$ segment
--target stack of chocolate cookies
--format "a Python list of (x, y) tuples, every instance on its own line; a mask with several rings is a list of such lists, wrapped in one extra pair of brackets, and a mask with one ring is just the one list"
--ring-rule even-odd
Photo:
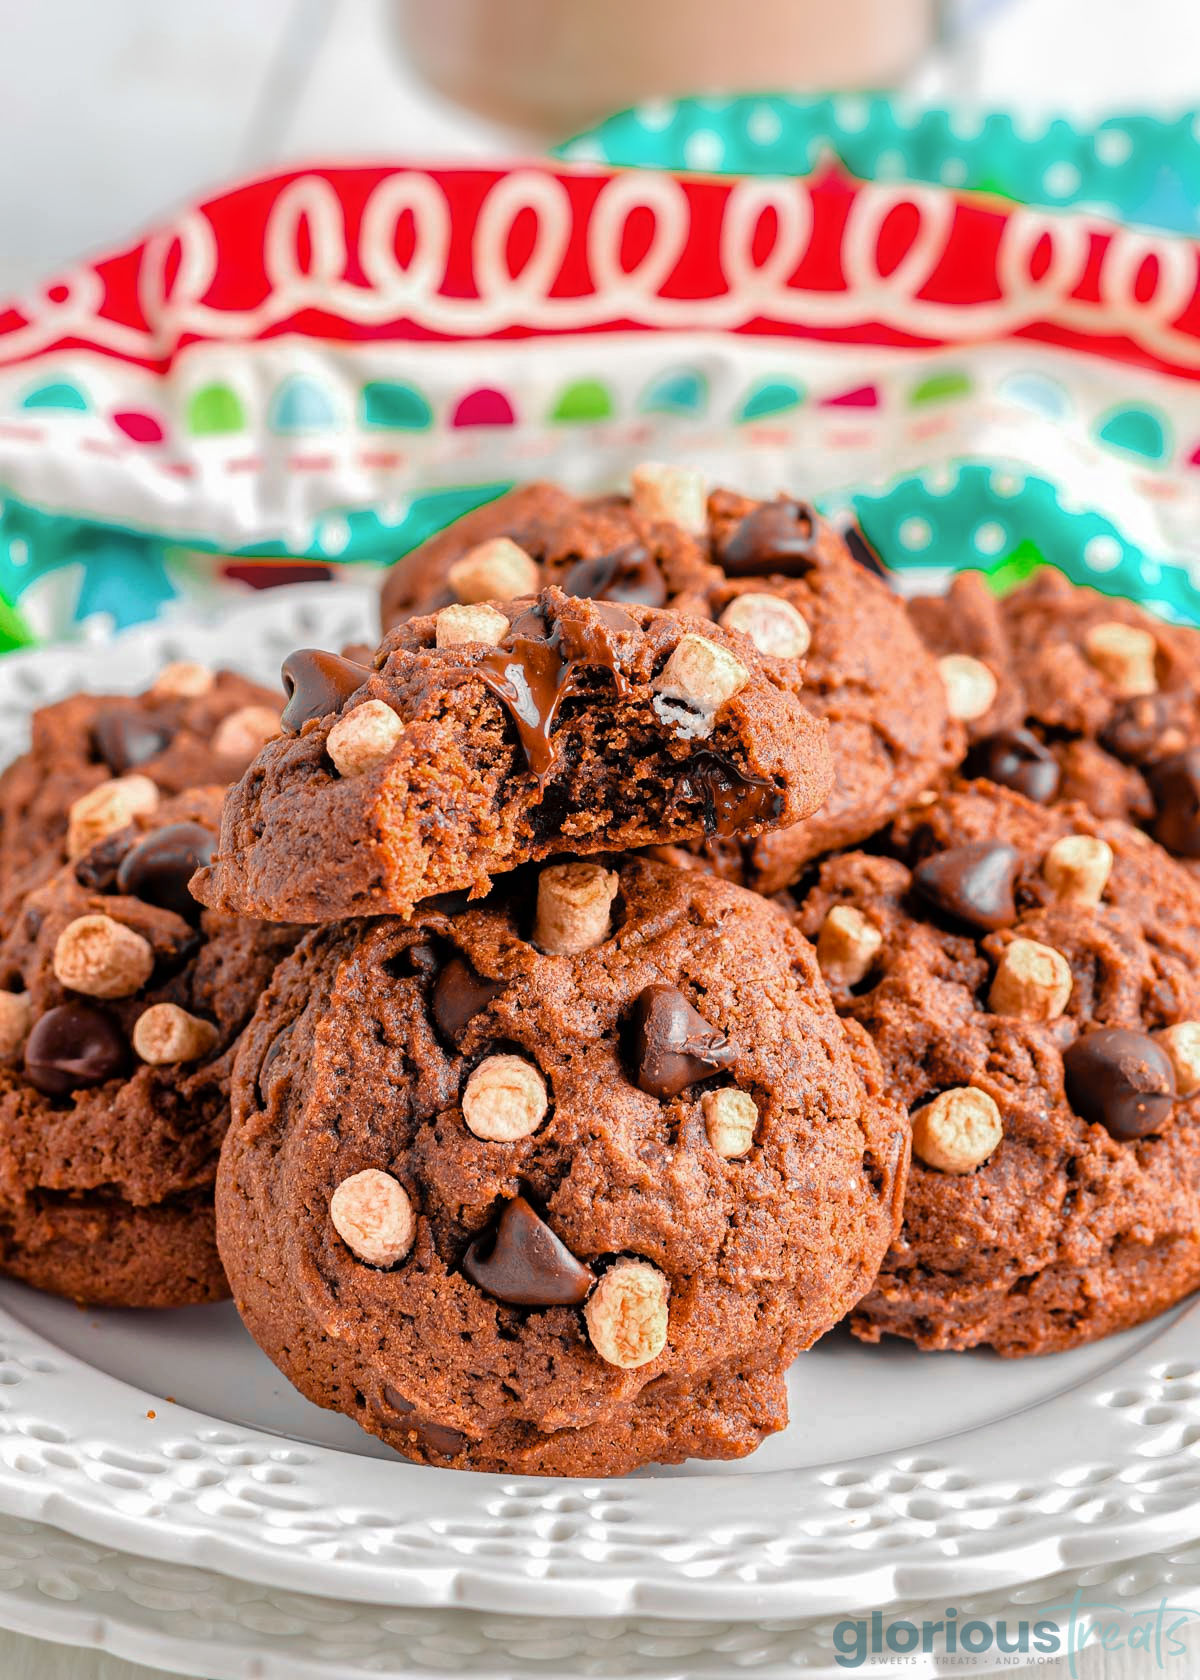
[[(88, 1299), (163, 1304), (218, 1295), (226, 1275), (249, 1331), (299, 1389), (423, 1463), (501, 1471), (596, 1475), (691, 1457), (739, 1457), (786, 1422), (785, 1372), (796, 1355), (844, 1317), (865, 1341), (902, 1334), (924, 1347), (1042, 1353), (1111, 1333), (1172, 1305), (1200, 1283), (1200, 879), (1200, 635), (1047, 575), (1000, 602), (976, 576), (909, 607), (890, 591), (859, 532), (838, 533), (805, 503), (711, 491), (689, 470), (644, 465), (627, 495), (581, 500), (547, 484), (524, 487), (472, 514), (404, 559), (384, 581), (382, 642), (372, 655), (301, 649), (284, 664), (286, 705), (187, 667), (132, 702), (79, 697), (38, 718), (34, 748), (0, 782), (4, 973), (0, 978), (0, 1264), (35, 1283)], [(44, 768), (67, 764), (60, 797)]]

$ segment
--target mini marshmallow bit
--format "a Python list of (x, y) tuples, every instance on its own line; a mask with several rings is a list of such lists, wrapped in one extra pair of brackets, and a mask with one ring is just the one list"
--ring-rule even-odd
[(1089, 662), (1114, 685), (1119, 695), (1128, 699), (1157, 692), (1156, 658), (1157, 646), (1154, 636), (1149, 631), (1117, 621), (1106, 621), (1092, 626), (1087, 632), (1084, 641), (1084, 652)]
[(1101, 902), (1113, 867), (1114, 855), (1110, 846), (1103, 839), (1083, 834), (1064, 836), (1050, 848), (1043, 863), (1043, 875), (1059, 901), (1084, 906), (1095, 906)]
[(146, 984), (154, 968), (154, 951), (149, 941), (133, 930), (104, 914), (89, 914), (74, 920), (63, 929), (56, 942), (53, 959), (54, 975), (64, 987), (89, 996), (115, 998), (130, 996)]
[(498, 1054), (486, 1058), (471, 1074), (462, 1097), (462, 1110), (465, 1123), (475, 1136), (486, 1141), (511, 1142), (534, 1133), (542, 1123), (548, 1108), (548, 1096), (545, 1081), (536, 1067), (521, 1057), (509, 1054)]
[(472, 643), (496, 646), (508, 632), (511, 624), (505, 614), (492, 607), (481, 604), (458, 604), (443, 608), (437, 613), (435, 623), (436, 645), (438, 649)]
[(341, 777), (352, 777), (369, 772), (388, 758), (404, 731), (403, 723), (396, 713), (382, 700), (370, 699), (350, 710), (331, 727), (325, 744), (329, 755)]
[(619, 888), (619, 875), (597, 863), (581, 861), (552, 865), (542, 869), (539, 879), (533, 942), (544, 952), (555, 955), (576, 954), (599, 945), (610, 935), (611, 906)]
[(992, 1155), (1002, 1140), (1003, 1128), (998, 1106), (989, 1095), (973, 1087), (962, 1087), (943, 1092), (912, 1114), (912, 1141), (914, 1154), (926, 1165), (939, 1171), (957, 1174), (972, 1172)]
[(752, 1148), (759, 1116), (756, 1101), (746, 1092), (732, 1087), (705, 1092), (701, 1102), (709, 1143), (717, 1154), (729, 1160), (743, 1156)]
[(2, 991), (0, 995), (0, 1057), (10, 1058), (19, 1051), (27, 1036), (31, 1022), (32, 1006), (28, 993)]
[(195, 1061), (209, 1053), (217, 1043), (219, 1035), (214, 1024), (195, 1016), (175, 1004), (165, 1002), (152, 1005), (141, 1014), (134, 1025), (132, 1033), (133, 1048), (141, 1060), (151, 1065), (168, 1065)]
[(1168, 1055), (1175, 1073), (1177, 1096), (1182, 1099), (1188, 1098), (1200, 1091), (1200, 1021), (1184, 1021), (1173, 1025), (1153, 1035)]
[[(653, 685), (659, 695), (654, 702), (655, 711), (662, 721), (670, 723), (684, 738), (702, 738), (710, 734), (717, 710), (750, 681), (750, 672), (731, 652), (702, 637), (687, 633), (681, 638)], [(670, 702), (682, 702), (690, 711), (682, 715)]]
[(1050, 947), (1026, 938), (1016, 938), (1005, 948), (993, 979), (989, 995), (989, 1007), (993, 1014), (1045, 1023), (1061, 1016), (1070, 998), (1073, 982), (1070, 966), (1062, 954)]
[(938, 668), (946, 694), (947, 708), (952, 717), (961, 721), (972, 721), (984, 716), (995, 702), (998, 687), (996, 677), (986, 664), (968, 655), (950, 654), (938, 659)]
[(471, 604), (494, 600), (511, 600), (537, 592), (540, 579), (539, 567), (533, 558), (508, 537), (496, 537), (478, 545), (448, 568), (447, 582), (460, 603)]
[(330, 1218), (336, 1232), (356, 1258), (372, 1266), (384, 1268), (393, 1266), (410, 1251), (415, 1237), (416, 1221), (411, 1199), (401, 1184), (387, 1172), (369, 1167), (346, 1178), (335, 1189), (330, 1200)]
[(215, 681), (214, 674), (208, 667), (195, 662), (180, 661), (168, 664), (159, 673), (149, 691), (152, 696), (166, 698), (197, 698), (210, 691)]
[(661, 1353), (667, 1340), (669, 1284), (665, 1276), (647, 1261), (620, 1258), (602, 1277), (583, 1307), (589, 1337), (596, 1352), (606, 1363), (626, 1370), (646, 1365)]
[(773, 657), (796, 658), (805, 655), (811, 643), (811, 634), (808, 624), (798, 610), (784, 599), (765, 592), (746, 592), (735, 597), (725, 608), (719, 621), (722, 627), (745, 634), (762, 653)]
[(816, 946), (818, 963), (827, 982), (841, 986), (853, 986), (866, 977), (883, 942), (882, 933), (862, 913), (852, 906), (836, 905), (827, 913), (820, 930)]
[(69, 809), (67, 847), (69, 857), (73, 860), (83, 855), (101, 839), (126, 827), (136, 816), (154, 811), (159, 801), (159, 793), (155, 783), (145, 776), (137, 773), (102, 782), (75, 800)]
[(279, 714), (264, 706), (253, 705), (236, 710), (223, 719), (216, 729), (212, 738), (212, 748), (217, 755), (241, 762), (253, 759), (263, 747), (280, 733), (281, 723)]
[(707, 492), (704, 477), (693, 469), (646, 461), (635, 468), (631, 475), (631, 500), (635, 512), (653, 521), (672, 522), (695, 536), (707, 530)]

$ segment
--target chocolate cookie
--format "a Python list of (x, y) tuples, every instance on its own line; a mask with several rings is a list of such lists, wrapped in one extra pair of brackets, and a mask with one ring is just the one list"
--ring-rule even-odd
[(407, 913), (425, 897), (451, 891), (484, 892), (492, 875), (547, 856), (743, 832), (753, 834), (811, 813), (828, 792), (831, 771), (824, 734), (796, 697), (801, 674), (793, 662), (765, 656), (742, 635), (647, 607), (574, 598), (550, 587), (523, 603), (454, 605), (390, 631), (370, 668), (325, 654), (303, 651), (284, 665), (292, 695), (283, 718), (289, 734), (267, 747), (226, 801), (218, 854), (192, 885), (203, 903), (277, 919), (320, 921), (366, 913)]
[(631, 496), (582, 501), (546, 484), (527, 486), (472, 514), (415, 551), (388, 574), (382, 595), (385, 626), (450, 600), (528, 591), (549, 580), (571, 594), (703, 613), (750, 636), (763, 652), (804, 665), (803, 705), (828, 726), (835, 785), (821, 810), (800, 822), (776, 826), (760, 838), (716, 839), (709, 852), (720, 871), (769, 893), (793, 881), (809, 858), (874, 833), (960, 759), (964, 740), (935, 667), (896, 597), (870, 569), (870, 549), (856, 536), (857, 551), (808, 505), (788, 497), (762, 504), (720, 489), (709, 495), (695, 472), (649, 464), (634, 470)]
[(0, 906), (9, 905), (105, 834), (125, 825), (135, 814), (151, 812), (157, 800), (199, 786), (228, 782), (241, 774), (266, 739), (277, 732), (281, 696), (228, 671), (213, 672), (190, 662), (167, 666), (147, 692), (133, 696), (77, 694), (33, 713), (31, 748), (6, 768), (0, 780)]
[(26, 896), (0, 951), (0, 1269), (44, 1289), (85, 1301), (123, 1306), (176, 1306), (227, 1294), (215, 1244), (212, 1198), (217, 1153), (227, 1123), (233, 1047), (277, 961), (295, 943), (295, 933), (201, 910), (187, 892), (188, 878), (214, 845), (223, 791), (213, 786), (172, 798), (98, 842)]
[(410, 1458), (435, 1464), (523, 1473), (606, 1475), (652, 1461), (741, 1456), (786, 1422), (785, 1368), (867, 1290), (897, 1223), (907, 1147), (905, 1118), (880, 1092), (880, 1067), (864, 1033), (839, 1024), (809, 948), (774, 905), (703, 872), (678, 871), (643, 857), (603, 858), (510, 875), (480, 907), (317, 929), (279, 969), (243, 1041), (218, 1189), (219, 1242), (239, 1309), (257, 1342), (309, 1399), (347, 1414)]
[(1200, 631), (1156, 619), (1131, 602), (1072, 585), (1061, 573), (1048, 568), (999, 601), (976, 573), (957, 578), (946, 598), (909, 603), (915, 621), (946, 667), (957, 665), (961, 673), (976, 661), (995, 679), (995, 703), (972, 724), (973, 745), (965, 766), (968, 775), (985, 775), (1042, 802), (1081, 800), (1096, 814), (1144, 824), (1173, 854), (1200, 860)]
[[(460, 519), (400, 560), (385, 576), (380, 602), (384, 632), (412, 617), (427, 615), (455, 602), (516, 598), (552, 584), (571, 595), (706, 614), (707, 589), (720, 578), (706, 555), (704, 493), (689, 507), (644, 475), (635, 475), (634, 495), (580, 499), (547, 482), (524, 485)], [(686, 497), (691, 474), (670, 474), (670, 479)]]
[[(710, 848), (718, 868), (769, 894), (791, 884), (811, 858), (866, 838), (896, 816), (958, 763), (963, 751), (963, 726), (948, 709), (946, 689), (896, 595), (854, 559), (844, 539), (808, 505), (786, 498), (758, 504), (726, 491), (716, 491), (707, 500), (712, 549), (726, 577), (710, 594), (711, 609), (721, 624), (745, 631), (758, 645), (804, 659), (803, 703), (828, 729), (835, 785), (818, 812), (796, 824)], [(785, 642), (789, 625), (798, 629), (794, 641)]]
[(912, 1114), (914, 1155), (902, 1233), (852, 1324), (865, 1341), (891, 1332), (940, 1350), (987, 1344), (1009, 1356), (1064, 1349), (1131, 1326), (1174, 1303), (1200, 1284), (1200, 886), (1139, 830), (1071, 804), (1047, 809), (1006, 790), (977, 781), (898, 823), (887, 851), (828, 859), (799, 914), (841, 1011), (867, 1028), (882, 1058), (891, 1088)]

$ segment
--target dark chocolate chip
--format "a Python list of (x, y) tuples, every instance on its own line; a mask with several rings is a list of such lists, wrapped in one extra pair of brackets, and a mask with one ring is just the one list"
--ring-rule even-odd
[(703, 752), (687, 762), (679, 784), (680, 793), (687, 799), (699, 798), (702, 804), (704, 831), (710, 837), (729, 838), (778, 819), (784, 807), (783, 796), (771, 781), (741, 772), (727, 759), (717, 753)]
[(800, 502), (782, 498), (761, 505), (743, 519), (722, 546), (718, 559), (729, 577), (767, 575), (802, 576), (820, 561), (817, 546), (820, 529), (819, 518), (812, 507)]
[(879, 554), (866, 537), (860, 525), (855, 520), (851, 520), (841, 528), (840, 533), (853, 559), (865, 569), (881, 577), (886, 577), (887, 573)]
[(1190, 748), (1148, 766), (1144, 772), (1155, 802), (1156, 812), (1151, 828), (1155, 838), (1172, 853), (1188, 858), (1200, 857), (1200, 748)]
[(935, 908), (975, 928), (993, 930), (1013, 924), (1017, 916), (1013, 887), (1021, 862), (1021, 853), (1005, 842), (978, 841), (933, 854), (918, 865), (913, 874), (913, 885), (921, 896)]
[[(1121, 700), (1115, 705), (1109, 721), (1100, 736), (1101, 745), (1123, 762), (1135, 765), (1144, 765), (1164, 757), (1172, 748), (1166, 739), (1169, 731), (1176, 727), (1176, 704), (1168, 694), (1160, 692), (1150, 695), (1138, 695)], [(1177, 734), (1173, 745), (1178, 748), (1183, 742)]]
[(281, 673), (283, 685), (288, 698), (281, 720), (285, 731), (298, 733), (303, 723), (341, 710), (342, 706), (372, 675), (371, 667), (325, 650), (306, 648), (291, 653), (283, 663)]
[(440, 1034), (455, 1047), (470, 1021), (504, 990), (504, 982), (488, 980), (480, 976), (462, 955), (449, 959), (434, 987), (431, 1002), (433, 1018)]
[(215, 838), (210, 830), (195, 822), (181, 822), (164, 826), (149, 833), (123, 857), (117, 872), (116, 884), (119, 891), (194, 921), (199, 919), (201, 907), (188, 891), (188, 882), (197, 869), (210, 863), (215, 849)]
[(506, 1202), (497, 1222), (469, 1244), (461, 1266), (466, 1277), (496, 1299), (509, 1304), (536, 1307), (582, 1303), (595, 1280), (595, 1274), (568, 1249), (523, 1196), (518, 1195)]
[(414, 1405), (389, 1385), (385, 1385), (383, 1391), (383, 1403), (395, 1414), (412, 1420), (407, 1429), (407, 1433), (414, 1437), (421, 1445), (443, 1457), (452, 1457), (462, 1452), (468, 1444), (468, 1437), (461, 1432), (450, 1427), (413, 1417), (415, 1409)]
[(567, 595), (612, 602), (626, 602), (658, 607), (667, 603), (667, 588), (661, 569), (651, 553), (638, 543), (630, 543), (609, 554), (593, 558), (576, 560), (564, 574), (560, 586)]
[(1083, 1034), (1063, 1055), (1065, 1089), (1072, 1108), (1085, 1120), (1103, 1125), (1114, 1138), (1125, 1142), (1159, 1130), (1168, 1118), (1176, 1097), (1175, 1075), (1169, 1056), (1153, 1038), (1140, 1032), (1121, 1028), (1096, 1028)]
[(1049, 804), (1057, 796), (1061, 783), (1061, 770), (1052, 753), (1032, 732), (1024, 728), (1014, 728), (992, 734), (976, 743), (965, 760), (964, 771), (969, 777), (983, 777), (1017, 792), (1036, 803)]
[(76, 863), (74, 872), (77, 882), (87, 890), (105, 893), (110, 892), (115, 888), (120, 863), (134, 843), (129, 830), (122, 830), (99, 841)]
[(155, 722), (134, 710), (123, 709), (101, 712), (92, 724), (92, 738), (97, 751), (115, 775), (122, 775), (157, 756), (168, 746), (173, 737), (174, 729)]
[(668, 985), (656, 984), (643, 989), (634, 1003), (630, 1049), (638, 1088), (661, 1099), (674, 1096), (693, 1083), (732, 1063), (738, 1051), (734, 1044), (694, 1009), (682, 992)]
[(24, 1061), (26, 1076), (38, 1090), (49, 1096), (64, 1095), (76, 1089), (100, 1084), (120, 1073), (126, 1062), (128, 1048), (119, 1027), (109, 1015), (93, 1005), (70, 1001), (48, 1011), (35, 1022), (25, 1046)]

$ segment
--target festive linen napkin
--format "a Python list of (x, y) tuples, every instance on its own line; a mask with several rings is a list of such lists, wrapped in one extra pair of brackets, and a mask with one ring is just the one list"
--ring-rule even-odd
[(1060, 122), (1031, 137), (1000, 116), (983, 121), (858, 99), (695, 101), (628, 112), (564, 148), (561, 160), (490, 167), (315, 168), (250, 183), (188, 210), (128, 250), (77, 266), (0, 311), (0, 646), (91, 633), (212, 604), (250, 587), (386, 564), (440, 525), (520, 479), (546, 475), (585, 489), (619, 484), (638, 459), (684, 460), (748, 490), (808, 493), (834, 514), (853, 507), (902, 586), (933, 587), (955, 567), (983, 567), (1001, 588), (1044, 562), (1165, 614), (1200, 621), (1200, 141), (1194, 120), (1113, 119), (1087, 135)]

